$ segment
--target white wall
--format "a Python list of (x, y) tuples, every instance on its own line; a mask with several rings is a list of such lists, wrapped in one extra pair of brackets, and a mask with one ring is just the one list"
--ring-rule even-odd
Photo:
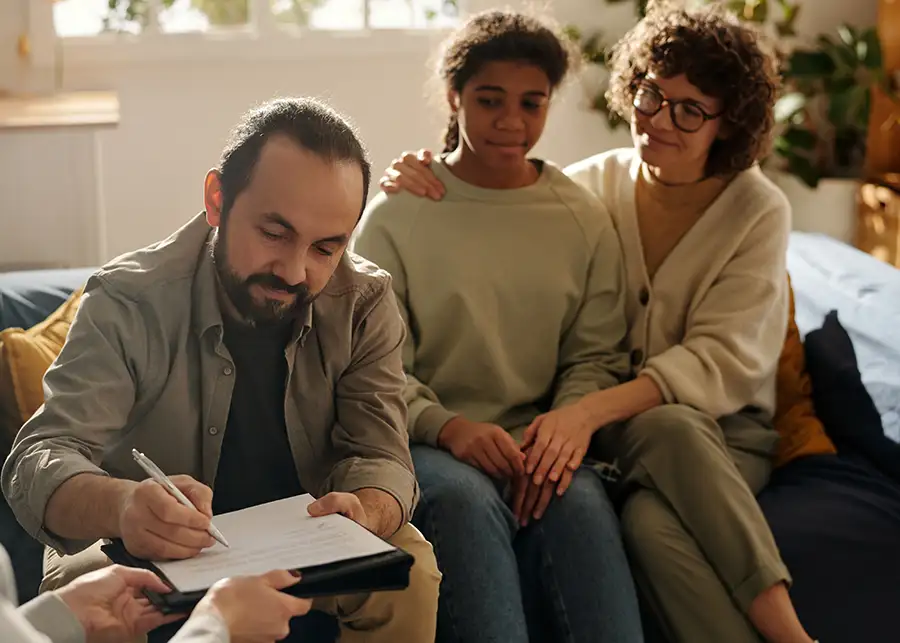
[[(408, 51), (357, 57), (335, 53), (262, 62), (234, 59), (149, 62), (108, 61), (103, 65), (64, 66), (63, 89), (117, 89), (120, 95), (122, 120), (116, 129), (99, 132), (97, 150), (88, 132), (0, 133), (0, 265), (37, 262), (91, 264), (163, 237), (202, 208), (202, 180), (207, 169), (215, 164), (225, 137), (240, 113), (255, 103), (277, 95), (315, 95), (323, 98), (358, 124), (373, 161), (376, 180), (384, 166), (403, 149), (438, 145), (442, 119), (423, 98), (429, 72), (424, 61), (434, 43), (424, 39), (417, 57)], [(537, 152), (563, 165), (629, 140), (624, 132), (609, 133), (600, 117), (584, 109), (585, 91), (574, 83), (560, 96)], [(633, 23), (632, 3), (606, 5), (602, 0), (555, 0), (555, 14), (561, 22), (574, 22), (586, 31), (600, 25), (614, 37)], [(807, 34), (835, 27), (843, 18), (862, 25), (875, 23), (876, 0), (864, 0), (854, 7), (842, 0), (816, 0), (807, 2), (801, 26)], [(93, 190), (97, 177), (92, 165), (95, 153), (99, 153), (100, 194)], [(97, 226), (98, 202), (106, 211), (105, 235)], [(72, 160), (77, 172), (66, 175)]]
[(25, 29), (26, 24), (24, 6), (15, 2), (5, 1), (0, 8), (0, 92), (17, 90), (20, 88), (23, 66), (17, 52), (17, 38)]

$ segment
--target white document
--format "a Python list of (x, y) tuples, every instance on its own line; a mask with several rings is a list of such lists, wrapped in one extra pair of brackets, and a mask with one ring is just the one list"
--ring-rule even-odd
[(261, 574), (277, 569), (300, 569), (393, 551), (394, 547), (351, 520), (341, 515), (311, 517), (306, 508), (315, 500), (311, 495), (305, 494), (213, 517), (213, 521), (230, 545), (229, 549), (218, 543), (191, 559), (155, 563), (160, 570), (180, 592), (188, 592), (207, 589), (216, 582), (226, 577)]

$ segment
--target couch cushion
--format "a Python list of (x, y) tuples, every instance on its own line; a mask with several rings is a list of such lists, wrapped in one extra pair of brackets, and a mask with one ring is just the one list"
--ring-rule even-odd
[(55, 311), (43, 321), (27, 330), (19, 328), (8, 328), (0, 332), (0, 395), (2, 446), (7, 451), (23, 423), (29, 419), (44, 401), (42, 380), (45, 373), (61, 350), (78, 307), (83, 289), (79, 288)]
[(900, 445), (885, 436), (880, 415), (861, 378), (853, 345), (849, 336), (839, 321), (837, 311), (832, 311), (827, 315), (822, 327), (807, 334), (805, 343), (810, 374), (812, 378), (815, 407), (829, 434), (842, 452), (855, 452), (867, 458), (884, 473), (900, 484)]
[(816, 414), (813, 402), (810, 376), (807, 371), (803, 344), (795, 318), (794, 292), (788, 277), (789, 298), (789, 320), (785, 343), (778, 363), (776, 407), (774, 418), (774, 426), (780, 437), (775, 460), (775, 466), (781, 466), (799, 457), (816, 454), (836, 454), (836, 447), (826, 433), (825, 428)]
[(83, 286), (96, 269), (92, 268), (79, 268), (75, 269), (23, 271), (0, 273), (0, 330), (12, 327), (29, 328), (41, 322), (56, 309), (77, 289)]
[(848, 455), (820, 455), (797, 459), (774, 472), (770, 483), (758, 498), (770, 525), (782, 557), (795, 581), (790, 593), (801, 621), (812, 635), (827, 643), (886, 643), (898, 640), (897, 608), (900, 604), (900, 496), (900, 487), (863, 459)]
[(852, 247), (823, 235), (793, 232), (787, 260), (796, 299), (796, 320), (802, 335), (821, 326), (827, 313), (837, 309), (842, 324), (852, 341), (862, 379), (880, 414), (885, 434), (896, 442), (900, 442), (900, 317), (900, 270)]

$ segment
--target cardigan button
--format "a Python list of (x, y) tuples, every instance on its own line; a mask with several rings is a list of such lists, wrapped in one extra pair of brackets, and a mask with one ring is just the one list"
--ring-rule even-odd
[(636, 348), (631, 351), (631, 363), (634, 367), (640, 365), (643, 361), (644, 356), (643, 352), (640, 348)]
[(639, 301), (642, 306), (646, 306), (649, 302), (650, 298), (650, 294), (647, 288), (643, 287), (639, 292)]

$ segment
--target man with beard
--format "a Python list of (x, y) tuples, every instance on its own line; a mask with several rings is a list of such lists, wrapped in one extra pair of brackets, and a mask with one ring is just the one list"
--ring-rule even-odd
[[(340, 616), (343, 642), (434, 641), (439, 575), (430, 545), (408, 522), (419, 495), (407, 443), (401, 350), (405, 333), (387, 273), (345, 250), (366, 201), (370, 170), (363, 147), (347, 123), (328, 107), (311, 100), (280, 99), (250, 111), (237, 126), (217, 168), (207, 174), (204, 187), (205, 210), (164, 241), (113, 260), (89, 280), (63, 350), (45, 376), (45, 405), (24, 425), (2, 470), (3, 491), (24, 528), (48, 546), (42, 590), (53, 589), (108, 562), (99, 549), (99, 539), (120, 537), (133, 555), (156, 560), (188, 558), (215, 544), (207, 532), (211, 516), (307, 492), (319, 499), (308, 509), (312, 515), (342, 513), (416, 557), (407, 591), (316, 600), (314, 608)], [(134, 447), (156, 462), (198, 509), (185, 508), (141, 471), (130, 455)]]

